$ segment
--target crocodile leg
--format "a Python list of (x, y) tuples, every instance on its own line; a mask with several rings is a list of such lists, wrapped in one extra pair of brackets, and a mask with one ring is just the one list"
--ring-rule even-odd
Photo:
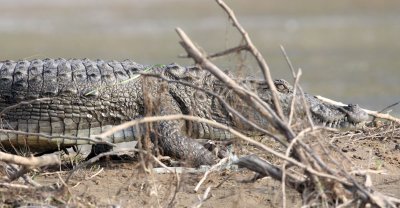
[[(156, 144), (158, 144), (162, 151), (163, 155), (167, 155), (171, 156), (191, 162), (193, 166), (206, 165), (211, 165), (215, 163), (216, 157), (209, 151), (200, 144), (193, 139), (186, 136), (182, 134), (185, 122), (181, 120), (172, 120), (168, 121), (160, 121), (157, 126), (156, 138), (152, 138)], [(180, 109), (173, 98), (167, 94), (162, 95), (162, 103), (159, 107), (159, 115), (166, 115), (177, 114), (181, 113)]]

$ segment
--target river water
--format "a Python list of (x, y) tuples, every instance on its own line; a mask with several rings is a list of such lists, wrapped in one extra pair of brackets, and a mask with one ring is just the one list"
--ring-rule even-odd
[[(366, 108), (379, 110), (393, 103), (400, 101), (399, 81), (400, 77), (400, 1), (353, 0), (329, 1), (306, 0), (302, 1), (247, 0), (245, 1), (227, 1), (235, 11), (239, 20), (249, 33), (254, 43), (266, 58), (274, 77), (291, 80), (291, 74), (280, 49), (280, 45), (284, 46), (296, 69), (301, 68), (303, 73), (301, 82), (306, 91), (348, 103), (357, 103)], [(240, 41), (236, 31), (231, 26), (226, 16), (214, 1), (184, 0), (150, 0), (144, 1), (134, 0), (100, 1), (90, 0), (86, 1), (70, 0), (53, 1), (49, 0), (0, 0), (0, 59), (11, 59), (55, 57), (65, 57), (115, 59), (119, 60), (129, 58), (141, 63), (154, 64), (176, 62), (182, 64), (191, 64), (190, 60), (177, 57), (184, 52), (180, 46), (174, 28), (181, 27), (206, 51), (210, 53), (232, 47)], [(260, 73), (249, 56), (232, 55), (216, 62), (224, 69), (237, 70), (244, 74), (259, 77)], [(400, 106), (392, 107), (392, 114), (400, 116)]]

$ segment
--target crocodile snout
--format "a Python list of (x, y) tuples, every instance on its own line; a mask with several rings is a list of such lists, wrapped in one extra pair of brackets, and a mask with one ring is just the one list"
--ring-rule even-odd
[(368, 120), (369, 116), (368, 115), (359, 105), (355, 104), (349, 104), (348, 106), (344, 106), (344, 107), (340, 109), (345, 112), (347, 115), (347, 121), (353, 123), (357, 124), (358, 123), (362, 123)]

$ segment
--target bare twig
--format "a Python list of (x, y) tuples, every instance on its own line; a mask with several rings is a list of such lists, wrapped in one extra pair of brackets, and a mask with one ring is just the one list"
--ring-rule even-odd
[(180, 80), (174, 80), (168, 79), (164, 77), (159, 74), (144, 73), (140, 73), (141, 75), (146, 76), (150, 76), (159, 78), (170, 83), (178, 83), (187, 86), (191, 87), (197, 90), (200, 90), (218, 99), (219, 102), (230, 112), (234, 115), (241, 119), (244, 123), (248, 124), (255, 129), (261, 132), (267, 136), (272, 138), (280, 143), (284, 146), (287, 146), (286, 142), (276, 136), (270, 132), (259, 126), (253, 122), (247, 119), (240, 113), (230, 105), (228, 104), (224, 98), (217, 94), (211, 91), (195, 85), (191, 83)]
[(209, 194), (211, 190), (211, 186), (208, 186), (206, 190), (201, 198), (199, 197), (198, 196), (199, 201), (200, 202), (198, 202), (193, 206), (191, 207), (196, 208), (200, 208), (204, 202), (210, 198)]
[[(362, 110), (363, 110), (370, 115), (378, 118), (385, 119), (391, 121), (393, 121), (400, 124), (400, 119), (392, 116), (388, 114), (384, 114), (377, 112), (379, 111), (374, 111), (362, 108)], [(340, 106), (347, 106), (347, 104), (346, 104), (332, 100), (328, 98), (327, 98), (317, 95), (315, 97), (322, 101), (333, 105)]]
[(18, 184), (14, 184), (2, 182), (0, 182), (0, 187), (14, 188), (21, 189), (31, 189), (32, 187), (25, 185)]
[[(82, 163), (77, 166), (72, 170), (70, 172), (65, 181), (67, 183), (75, 171), (82, 168), (94, 163), (95, 162), (99, 160), (101, 158), (105, 156), (118, 155), (124, 155), (131, 154), (135, 152), (141, 152), (145, 154), (148, 154), (148, 152), (144, 150), (134, 149), (130, 149), (132, 150), (124, 151), (118, 151), (104, 152)], [(164, 164), (156, 157), (153, 155), (151, 155), (153, 160), (158, 164), (169, 172), (171, 173), (175, 171), (173, 169), (168, 167)], [(107, 132), (106, 130), (105, 134)]]
[(247, 155), (234, 160), (233, 163), (246, 168), (260, 174), (263, 177), (268, 175), (275, 179), (283, 182), (287, 184), (292, 188), (297, 190), (301, 192), (302, 187), (301, 185), (304, 181), (293, 176), (289, 174), (285, 174), (288, 175), (287, 180), (283, 180), (283, 173), (280, 168), (262, 159), (255, 155)]
[[(263, 101), (254, 93), (250, 91), (245, 89), (237, 84), (234, 80), (224, 73), (214, 64), (205, 58), (203, 55), (193, 43), (183, 30), (176, 28), (177, 33), (181, 37), (182, 41), (181, 43), (187, 52), (196, 62), (216, 76), (219, 79), (235, 91), (241, 99), (251, 106), (256, 110), (266, 117), (271, 124), (278, 129), (280, 129), (282, 133), (286, 135), (289, 140), (294, 139), (295, 135), (288, 125), (276, 115), (276, 111), (272, 110), (269, 105), (268, 105)], [(276, 89), (274, 84), (274, 88), (270, 90)]]
[(178, 172), (175, 172), (176, 181), (174, 194), (173, 195), (167, 207), (169, 208), (171, 207), (175, 207), (175, 202), (176, 196), (180, 189), (181, 185), (181, 181), (180, 176)]
[[(234, 90), (241, 99), (245, 101), (267, 119), (271, 124), (285, 135), (288, 141), (296, 140), (296, 137), (290, 127), (283, 122), (283, 115), (280, 111), (279, 103), (275, 98), (276, 88), (275, 90), (265, 62), (266, 69), (262, 64), (263, 59), (257, 55), (261, 56), (258, 51), (252, 51), (251, 46), (252, 44), (247, 33), (238, 22), (231, 9), (221, 0), (215, 1), (227, 12), (233, 23), (234, 27), (236, 27), (242, 35), (246, 44), (250, 44), (249, 50), (256, 58), (263, 71), (265, 78), (271, 89), (276, 112), (272, 111), (270, 107), (262, 102), (257, 97), (236, 85), (230, 78), (221, 73), (220, 69), (208, 60), (197, 48), (183, 31), (177, 27), (176, 31), (182, 40), (181, 44), (185, 49), (189, 57), (193, 58), (195, 62), (212, 73), (228, 86)], [(343, 178), (337, 174), (329, 167), (325, 163), (310, 147), (303, 142), (299, 140), (299, 148), (294, 148), (293, 153), (294, 157), (300, 160), (305, 168), (306, 174), (311, 180), (313, 184), (313, 190), (317, 191), (317, 197), (324, 205), (328, 205), (328, 196), (323, 189), (323, 184), (327, 183), (336, 183), (334, 182), (327, 182), (326, 178), (332, 179), (341, 183), (347, 189), (356, 189), (357, 196), (364, 202), (382, 206), (383, 205), (390, 205), (393, 203), (362, 187), (353, 179), (347, 177)], [(303, 91), (299, 88), (302, 95), (303, 102), (307, 112), (307, 117), (310, 121), (312, 131), (313, 125), (306, 101)], [(289, 157), (285, 156), (285, 161), (289, 161)], [(293, 66), (289, 63), (288, 61), (294, 75)], [(287, 56), (283, 48), (283, 53)], [(323, 170), (324, 173), (318, 172)], [(241, 139), (247, 140), (238, 136)], [(262, 146), (257, 146), (262, 148)]]
[(154, 168), (153, 167), (152, 172), (159, 174), (174, 173), (180, 173), (178, 174), (185, 173), (204, 173), (208, 170), (205, 168), (199, 168), (181, 167), (168, 167), (168, 169), (164, 168), (166, 167), (163, 167), (159, 168)]
[(61, 162), (58, 156), (56, 155), (46, 155), (38, 157), (29, 157), (29, 158), (16, 155), (14, 155), (3, 152), (0, 151), (0, 160), (6, 162), (21, 165), (30, 168), (40, 167), (44, 166), (55, 165), (59, 165)]
[(272, 94), (272, 98), (275, 106), (275, 110), (277, 111), (278, 115), (281, 119), (285, 119), (277, 95), (277, 91), (273, 81), (271, 75), (269, 68), (266, 61), (258, 50), (254, 45), (251, 40), (249, 34), (246, 32), (237, 19), (232, 9), (221, 0), (216, 0), (216, 1), (225, 11), (233, 22), (233, 26), (236, 27), (242, 36), (250, 52), (255, 58), (262, 72), (263, 72), (264, 78), (267, 82), (269, 87), (271, 90)]
[(395, 106), (400, 104), (400, 101), (396, 102), (386, 107), (379, 111), (377, 112), (380, 113), (381, 113)]
[[(221, 70), (207, 59), (198, 49), (184, 32), (179, 27), (176, 30), (182, 40), (181, 44), (188, 54), (188, 56), (193, 58), (195, 62), (212, 73), (229, 87), (233, 89), (242, 100), (245, 101), (267, 119), (271, 124), (285, 135), (288, 141), (292, 141), (296, 136), (289, 126), (280, 119), (284, 118), (279, 116), (279, 108), (274, 111), (257, 97), (257, 95), (252, 94), (239, 86), (231, 79), (220, 71)], [(294, 157), (300, 160), (302, 164), (296, 164), (297, 166), (305, 169), (307, 176), (313, 181), (314, 190), (318, 191), (318, 194), (323, 203), (327, 204), (327, 196), (324, 192), (322, 184), (325, 183), (324, 178), (332, 179), (339, 182), (348, 189), (357, 188), (357, 195), (364, 201), (368, 201), (373, 200), (376, 205), (377, 203), (373, 198), (374, 196), (362, 187), (358, 185), (355, 181), (348, 178), (343, 178), (339, 176), (321, 160), (308, 145), (300, 141), (299, 143), (302, 148), (298, 148), (293, 149), (293, 153)], [(244, 30), (240, 31), (241, 26), (235, 25), (237, 21), (230, 9), (220, 0), (216, 0), (224, 9), (232, 20), (234, 24), (244, 36), (245, 39), (247, 34)], [(313, 125), (310, 114), (307, 110), (307, 106), (305, 97), (303, 92), (300, 87), (299, 89), (303, 96), (302, 97), (307, 112), (307, 116), (313, 129)], [(272, 93), (277, 93), (272, 88), (274, 87), (270, 86)], [(290, 161), (289, 157), (285, 156), (285, 161)], [(261, 146), (255, 145), (267, 151), (270, 151)], [(320, 172), (325, 170), (328, 174)], [(247, 141), (247, 140), (238, 136), (238, 137)], [(278, 108), (276, 104), (274, 108)], [(266, 80), (269, 81), (267, 76)]]
[[(304, 137), (305, 133), (306, 133), (313, 130), (312, 128), (307, 128), (300, 132), (290, 143), (286, 150), (285, 154), (288, 158), (292, 150), (296, 143)], [(286, 207), (286, 192), (285, 187), (286, 175), (286, 167), (288, 164), (287, 160), (286, 162), (285, 160), (282, 165), (282, 178), (281, 182), (282, 188), (282, 197), (283, 199), (282, 204), (283, 202), (282, 207)], [(301, 73), (301, 70), (300, 71)]]
[(307, 171), (317, 176), (335, 180), (343, 184), (348, 185), (352, 184), (346, 181), (341, 178), (315, 170), (310, 166), (304, 164), (292, 158), (287, 157), (283, 154), (278, 152), (267, 146), (250, 138), (226, 125), (219, 123), (215, 121), (203, 118), (193, 116), (178, 114), (173, 115), (147, 117), (138, 119), (121, 124), (110, 129), (98, 135), (93, 135), (93, 137), (97, 137), (102, 138), (109, 136), (116, 132), (129, 127), (144, 123), (161, 121), (182, 119), (186, 120), (199, 122), (208, 124), (221, 129), (228, 131), (238, 138), (243, 140), (258, 147), (263, 150), (268, 152), (282, 159), (286, 160), (292, 164), (298, 166), (298, 167)]
[(73, 173), (82, 168), (87, 166), (88, 165), (92, 164), (97, 161), (101, 158), (105, 156), (116, 155), (122, 155), (131, 154), (134, 152), (132, 151), (122, 151), (118, 152), (113, 151), (109, 152), (105, 152), (98, 155), (78, 165), (72, 170), (70, 172), (65, 181), (65, 183), (68, 183), (69, 180), (73, 174)]
[(217, 4), (219, 4), (228, 15), (229, 17), (232, 21), (234, 27), (238, 29), (244, 40), (247, 47), (250, 52), (255, 58), (259, 66), (263, 73), (264, 77), (267, 82), (270, 89), (271, 89), (274, 105), (278, 115), (281, 119), (285, 119), (284, 115), (283, 114), (279, 99), (277, 97), (277, 91), (272, 79), (269, 68), (266, 61), (258, 50), (254, 45), (251, 40), (248, 33), (246, 31), (241, 25), (237, 19), (233, 11), (224, 1), (220, 0), (216, 0)]
[(218, 57), (227, 55), (231, 53), (236, 53), (243, 50), (248, 50), (248, 46), (246, 45), (240, 45), (235, 47), (234, 47), (221, 52), (220, 52), (213, 54), (207, 56), (207, 59), (211, 59), (216, 58)]
[[(291, 125), (293, 117), (295, 111), (295, 107), (296, 101), (297, 96), (293, 96), (291, 103), (290, 109), (289, 118), (288, 122), (289, 126)], [(293, 88), (293, 94), (296, 95), (297, 95), (297, 90), (300, 77), (302, 74), (302, 73), (301, 69), (299, 69), (295, 77), (295, 80)]]
[(292, 75), (295, 79), (296, 76), (296, 73), (293, 66), (291, 61), (290, 61), (289, 57), (286, 52), (285, 48), (281, 45), (280, 46), (281, 50), (289, 67), (290, 71), (291, 69)]
[(209, 169), (206, 171), (202, 178), (198, 183), (194, 189), (195, 192), (198, 192), (198, 190), (203, 182), (204, 182), (209, 174), (214, 171), (228, 161), (229, 158), (225, 158), (221, 159), (218, 163), (214, 165)]
[(305, 96), (305, 94), (301, 87), (299, 86), (298, 88), (301, 94), (301, 98), (303, 103), (308, 121), (312, 129), (313, 127), (314, 129), (314, 124), (313, 122), (311, 113), (307, 102)]
[(15, 180), (19, 178), (20, 177), (22, 177), (25, 182), (35, 187), (42, 187), (42, 185), (31, 179), (29, 176), (25, 175), (26, 173), (30, 171), (31, 170), (23, 166), (20, 168), (18, 168), (18, 165), (12, 164), (7, 164), (7, 166), (9, 169), (9, 171), (7, 171), (8, 175), (8, 180), (6, 181), (10, 182)]
[[(297, 76), (292, 63), (289, 57), (286, 52), (285, 48), (281, 45), (281, 50), (290, 69), (292, 73), (292, 75), (295, 80), (294, 89), (294, 93), (296, 89), (297, 89), (300, 91), (301, 97), (306, 114), (307, 117), (311, 127), (313, 128), (314, 126), (313, 120), (312, 120), (310, 112), (306, 101), (304, 92), (299, 84), (297, 82), (297, 87), (296, 84)], [(301, 68), (299, 68), (297, 73), (299, 73), (301, 72)], [(289, 119), (291, 118), (289, 115)], [(296, 93), (293, 94), (297, 95), (296, 94)], [(290, 122), (289, 123), (290, 125)]]
[(89, 177), (86, 177), (85, 180), (89, 180), (95, 177), (100, 174), (100, 173), (104, 171), (104, 170), (103, 166), (99, 171)]
[[(282, 207), (285, 208), (286, 208), (286, 188), (285, 184), (286, 178), (286, 171), (287, 161), (284, 161), (282, 165), (282, 178), (281, 182), (282, 198)], [(297, 141), (298, 140), (302, 138), (299, 136), (298, 136), (292, 140), (286, 150), (285, 154), (288, 158), (290, 154), (294, 145)], [(290, 119), (289, 122), (290, 124)]]

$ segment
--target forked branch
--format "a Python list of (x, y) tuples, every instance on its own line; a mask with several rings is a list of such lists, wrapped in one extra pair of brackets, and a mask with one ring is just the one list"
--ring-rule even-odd
[(273, 82), (272, 75), (271, 77), (270, 70), (266, 61), (263, 57), (259, 51), (252, 42), (249, 35), (246, 31), (241, 25), (237, 19), (232, 9), (230, 9), (228, 5), (226, 5), (224, 1), (220, 0), (216, 0), (216, 1), (227, 14), (228, 16), (232, 21), (233, 25), (239, 32), (244, 40), (245, 44), (240, 47), (242, 47), (250, 52), (255, 58), (258, 64), (261, 69), (264, 76), (264, 78), (267, 82), (268, 85), (272, 92), (273, 101), (275, 109), (279, 117), (284, 120), (285, 118), (278, 98), (277, 97), (276, 88)]

